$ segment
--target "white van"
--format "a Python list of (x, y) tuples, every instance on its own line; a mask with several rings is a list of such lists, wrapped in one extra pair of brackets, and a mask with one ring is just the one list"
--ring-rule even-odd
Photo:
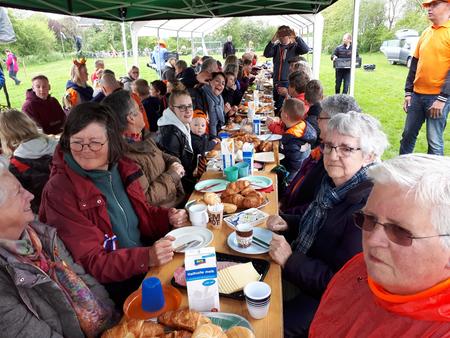
[(386, 57), (391, 64), (397, 64), (397, 63), (406, 65), (409, 68), (417, 43), (419, 39), (419, 35), (417, 31), (408, 29), (404, 29), (396, 32), (396, 39), (391, 40), (387, 40), (382, 43), (380, 50)]

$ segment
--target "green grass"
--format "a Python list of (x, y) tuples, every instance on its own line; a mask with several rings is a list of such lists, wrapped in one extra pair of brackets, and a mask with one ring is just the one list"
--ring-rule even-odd
[[(390, 65), (381, 53), (362, 55), (363, 64), (371, 63), (376, 64), (376, 70), (372, 72), (367, 72), (362, 69), (357, 69), (356, 78), (355, 96), (363, 111), (372, 115), (380, 120), (385, 131), (388, 135), (391, 146), (382, 158), (390, 158), (398, 154), (399, 144), (406, 115), (403, 111), (402, 107), (404, 95), (404, 85), (407, 74), (407, 67), (398, 65)], [(49, 77), (52, 88), (52, 95), (60, 100), (65, 90), (65, 84), (68, 80), (71, 64), (71, 60), (62, 60), (44, 65), (34, 65), (21, 68), (18, 76), (22, 81), (21, 85), (15, 86), (13, 81), (7, 77), (7, 83), (11, 101), (13, 107), (20, 108), (25, 98), (25, 90), (31, 87), (30, 79), (37, 74), (44, 74)], [(320, 74), (320, 78), (325, 90), (325, 95), (334, 95), (334, 70), (328, 55), (322, 55)], [(126, 73), (122, 58), (105, 59), (106, 67), (113, 70), (118, 78)], [(148, 58), (140, 57), (141, 77), (150, 81), (157, 79), (156, 72), (145, 66)], [(424, 126), (420, 134), (415, 148), (416, 152), (426, 152), (427, 146)], [(88, 62), (88, 70), (93, 71), (93, 61), (91, 58)], [(5, 104), (4, 94), (0, 94), (0, 103)], [(450, 137), (445, 133), (446, 144), (450, 141)], [(447, 149), (444, 154), (449, 155), (450, 151)], [(185, 60), (190, 60), (190, 56), (185, 56)], [(130, 66), (133, 59), (129, 59)]]

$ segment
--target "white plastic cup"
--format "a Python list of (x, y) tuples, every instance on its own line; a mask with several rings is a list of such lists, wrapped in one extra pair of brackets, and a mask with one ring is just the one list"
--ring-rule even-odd
[(270, 305), (271, 290), (270, 286), (266, 283), (257, 281), (259, 282), (252, 282), (248, 284), (244, 287), (244, 293), (246, 301), (248, 311), (251, 317), (255, 319), (262, 319), (267, 316)]

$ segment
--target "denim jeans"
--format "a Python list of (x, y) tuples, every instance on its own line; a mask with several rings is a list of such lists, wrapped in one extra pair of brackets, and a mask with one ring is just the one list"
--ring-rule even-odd
[(447, 118), (450, 108), (450, 101), (447, 101), (443, 108), (441, 117), (437, 118), (428, 118), (429, 110), (438, 95), (430, 95), (413, 93), (411, 99), (411, 103), (408, 109), (404, 129), (400, 143), (400, 154), (407, 154), (413, 152), (418, 134), (424, 122), (426, 121), (426, 131), (428, 146), (428, 154), (444, 155), (444, 142), (443, 135), (446, 125)]
[(9, 77), (13, 80), (14, 80), (16, 85), (20, 84), (21, 81), (16, 77), (17, 72), (15, 72), (12, 70), (10, 70), (9, 73)]

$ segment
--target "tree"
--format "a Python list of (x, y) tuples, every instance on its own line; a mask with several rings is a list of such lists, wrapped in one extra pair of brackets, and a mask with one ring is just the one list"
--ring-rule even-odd
[(404, 9), (404, 16), (397, 21), (395, 25), (395, 30), (406, 29), (412, 29), (416, 30), (420, 33), (430, 24), (427, 18), (425, 13), (426, 13), (422, 7), (421, 2), (416, 1), (406, 2)]
[(9, 16), (15, 32), (16, 33), (17, 41), (7, 46), (16, 52), (15, 53), (22, 56), (33, 55), (46, 55), (51, 53), (54, 51), (56, 40), (54, 33), (48, 28), (48, 21), (46, 16), (42, 14), (35, 14), (26, 18), (17, 18), (12, 11), (9, 11)]
[(388, 29), (391, 30), (392, 30), (394, 22), (397, 19), (398, 15), (398, 11), (400, 10), (401, 0), (388, 0), (388, 5), (387, 3), (388, 8), (388, 12), (387, 16), (388, 22)]

